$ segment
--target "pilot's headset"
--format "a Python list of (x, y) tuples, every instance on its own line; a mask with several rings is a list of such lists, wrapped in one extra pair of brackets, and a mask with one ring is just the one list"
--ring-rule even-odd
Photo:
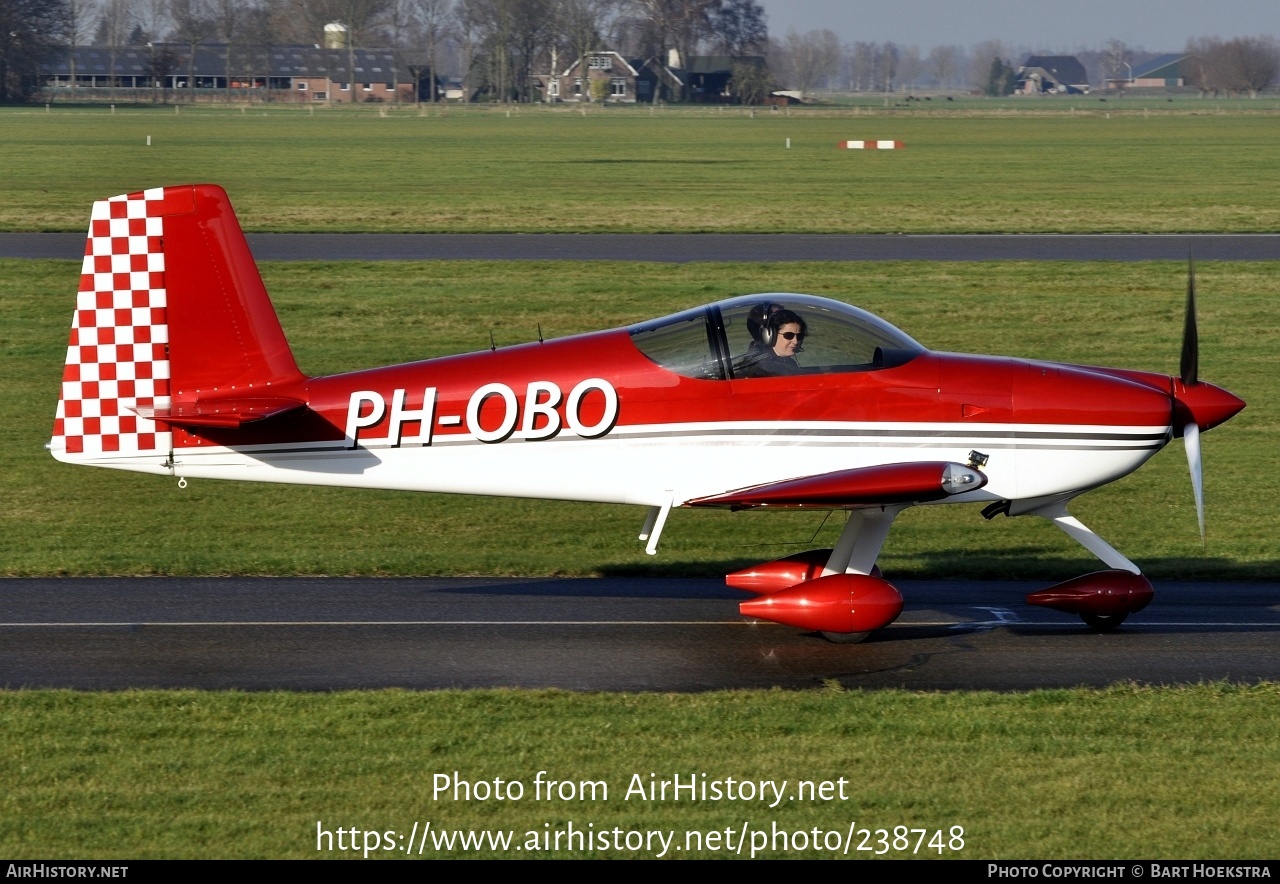
[(769, 312), (767, 320), (761, 328), (759, 339), (764, 346), (771, 348), (775, 345), (780, 330), (784, 325), (797, 322), (800, 326), (800, 335), (795, 352), (802, 353), (804, 340), (807, 335), (807, 325), (802, 317), (791, 311), (776, 305), (769, 305), (775, 308)]
[(771, 302), (764, 302), (752, 308), (747, 317), (747, 329), (752, 339), (767, 347), (772, 347), (776, 336), (776, 328), (771, 328), (769, 324), (769, 317), (784, 309), (781, 305)]

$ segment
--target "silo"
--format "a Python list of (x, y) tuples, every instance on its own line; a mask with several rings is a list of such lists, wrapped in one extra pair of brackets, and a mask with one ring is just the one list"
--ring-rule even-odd
[(326, 49), (345, 49), (349, 48), (349, 33), (346, 25), (339, 22), (332, 22), (324, 26), (324, 45)]

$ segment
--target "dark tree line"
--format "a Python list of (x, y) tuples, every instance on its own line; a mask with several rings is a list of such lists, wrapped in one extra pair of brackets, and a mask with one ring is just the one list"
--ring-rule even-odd
[(0, 102), (20, 101), (38, 88), (40, 67), (57, 47), (65, 44), (69, 13), (65, 0), (0, 0)]

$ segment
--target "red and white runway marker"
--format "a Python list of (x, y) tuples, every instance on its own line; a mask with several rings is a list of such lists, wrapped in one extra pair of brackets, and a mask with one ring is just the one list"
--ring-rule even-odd
[(861, 140), (840, 141), (837, 146), (842, 149), (865, 150), (874, 150), (901, 149), (905, 148), (905, 144), (899, 141), (889, 140), (863, 141)]

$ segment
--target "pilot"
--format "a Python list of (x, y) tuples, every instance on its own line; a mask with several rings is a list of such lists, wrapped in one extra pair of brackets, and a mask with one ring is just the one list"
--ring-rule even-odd
[(797, 313), (775, 304), (762, 304), (752, 310), (747, 322), (748, 329), (754, 339), (745, 355), (735, 368), (735, 377), (752, 378), (797, 375), (804, 371), (795, 358), (797, 353), (801, 352), (807, 329), (805, 322)]

